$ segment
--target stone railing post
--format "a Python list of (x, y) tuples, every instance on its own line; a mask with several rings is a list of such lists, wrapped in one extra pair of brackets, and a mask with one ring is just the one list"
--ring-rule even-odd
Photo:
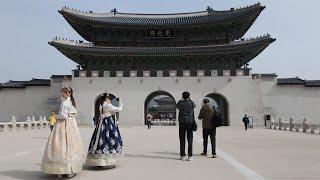
[(308, 121), (307, 117), (304, 117), (302, 127), (303, 125), (303, 131), (304, 133), (307, 132), (309, 122)]
[(290, 128), (290, 131), (293, 131), (295, 124), (295, 122), (293, 118), (291, 116), (289, 124)]
[(12, 123), (16, 123), (16, 119), (14, 115), (12, 115), (11, 121)]
[(30, 129), (31, 127), (31, 119), (29, 115), (28, 115), (26, 120), (27, 124), (27, 128)]
[(282, 117), (280, 117), (279, 120), (279, 130), (282, 130), (282, 125), (283, 127), (282, 122)]
[(16, 119), (14, 115), (12, 115), (11, 120), (12, 125), (9, 126), (11, 126), (10, 129), (13, 130), (16, 128)]
[(275, 121), (272, 115), (270, 118), (270, 127), (268, 128), (273, 129), (275, 125)]

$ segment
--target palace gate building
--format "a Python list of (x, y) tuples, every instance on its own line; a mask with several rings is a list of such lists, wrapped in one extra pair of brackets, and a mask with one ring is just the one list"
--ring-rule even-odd
[[(49, 81), (33, 79), (35, 86), (28, 86), (29, 81), (23, 82), (10, 81), (1, 85), (0, 97), (9, 92), (30, 90), (38, 91), (42, 88), (44, 92), (48, 92), (44, 102), (38, 101), (43, 113), (48, 113), (52, 109), (58, 109), (60, 99), (58, 89), (64, 86), (73, 87), (77, 105), (79, 123), (84, 125), (92, 124), (92, 118), (97, 115), (101, 94), (108, 93), (115, 97), (120, 97), (124, 103), (124, 110), (120, 114), (120, 124), (127, 126), (144, 124), (146, 115), (150, 113), (160, 118), (159, 122), (175, 124), (177, 111), (173, 108), (175, 103), (180, 100), (182, 91), (189, 91), (197, 106), (194, 114), (198, 114), (203, 98), (208, 97), (212, 105), (216, 106), (224, 117), (224, 125), (239, 126), (244, 113), (249, 115), (254, 121), (256, 125), (264, 126), (266, 117), (282, 118), (288, 118), (292, 117), (299, 120), (306, 116), (315, 121), (319, 121), (319, 115), (313, 105), (320, 103), (319, 96), (319, 81), (311, 81), (294, 78), (278, 79), (276, 74), (252, 74), (248, 63), (258, 57), (260, 53), (276, 40), (269, 35), (246, 39), (242, 38), (265, 8), (260, 3), (247, 7), (222, 11), (216, 11), (209, 7), (205, 11), (188, 13), (166, 14), (142, 14), (122, 13), (114, 9), (108, 13), (85, 12), (65, 7), (58, 11), (73, 28), (84, 40), (79, 41), (55, 38), (49, 43), (68, 58), (78, 64), (78, 68), (72, 71), (72, 76), (53, 75)], [(19, 112), (6, 113), (6, 118), (15, 113), (19, 116), (31, 115), (30, 109)]]

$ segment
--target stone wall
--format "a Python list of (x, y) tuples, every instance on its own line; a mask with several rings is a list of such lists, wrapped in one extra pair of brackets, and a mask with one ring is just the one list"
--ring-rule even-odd
[(238, 126), (242, 125), (242, 118), (245, 113), (254, 118), (256, 126), (264, 126), (264, 115), (271, 115), (275, 120), (281, 117), (286, 121), (291, 117), (297, 122), (302, 121), (305, 116), (313, 123), (320, 123), (320, 114), (318, 108), (320, 104), (320, 88), (308, 88), (304, 86), (295, 85), (283, 86), (277, 85), (276, 77), (254, 79), (250, 76), (218, 76), (216, 77), (75, 77), (71, 80), (51, 80), (51, 87), (35, 87), (29, 86), (25, 88), (17, 89), (0, 89), (0, 117), (1, 121), (10, 121), (13, 114), (17, 120), (24, 119), (28, 116), (42, 116), (49, 113), (53, 110), (58, 112), (60, 104), (60, 89), (65, 86), (68, 87), (73, 87), (77, 105), (78, 117), (77, 117), (79, 125), (92, 125), (92, 120), (94, 113), (94, 103), (97, 97), (103, 93), (107, 92), (121, 98), (124, 103), (124, 107), (123, 111), (120, 115), (120, 123), (124, 126), (140, 126), (144, 124), (144, 107), (145, 101), (150, 94), (157, 91), (165, 91), (172, 95), (176, 101), (180, 100), (182, 91), (189, 91), (191, 94), (191, 99), (196, 102), (197, 107), (195, 111), (197, 117), (203, 98), (211, 93), (215, 93), (223, 96), (228, 103), (229, 107), (230, 126)]
[(244, 76), (228, 77), (222, 76), (224, 77), (127, 77), (95, 77), (91, 78), (87, 77), (73, 78), (71, 83), (75, 93), (75, 98), (77, 102), (78, 119), (81, 124), (91, 124), (94, 111), (94, 103), (98, 95), (107, 92), (121, 98), (124, 103), (124, 109), (120, 116), (121, 125), (143, 125), (144, 121), (144, 107), (145, 101), (149, 94), (159, 90), (168, 92), (178, 101), (181, 97), (181, 93), (188, 90), (191, 94), (191, 99), (194, 100), (197, 106), (195, 113), (198, 114), (203, 98), (210, 93), (217, 93), (223, 95), (226, 99), (229, 105), (230, 119), (230, 124), (233, 126), (240, 126), (242, 117), (245, 113), (253, 115), (259, 125), (263, 125), (262, 116), (263, 118), (262, 112), (257, 110), (257, 90), (255, 81), (252, 80), (250, 76)]
[(31, 86), (26, 88), (4, 89), (0, 89), (0, 121), (11, 121), (11, 120), (13, 114), (18, 121), (25, 120), (27, 116), (34, 116), (37, 118), (44, 115), (49, 115), (50, 111), (59, 109), (60, 97), (58, 103), (55, 98), (51, 93), (51, 88), (54, 87), (46, 86), (39, 86), (35, 87)]

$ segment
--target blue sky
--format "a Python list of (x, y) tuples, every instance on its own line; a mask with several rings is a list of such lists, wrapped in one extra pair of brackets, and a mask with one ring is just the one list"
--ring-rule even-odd
[[(211, 6), (215, 9), (221, 10), (228, 9), (232, 7), (240, 7), (250, 5), (258, 2), (253, 0), (147, 0), (59, 0), (0, 0), (0, 37), (1, 41), (0, 46), (0, 82), (5, 82), (9, 80), (28, 80), (32, 78), (48, 78), (53, 74), (71, 74), (71, 70), (77, 65), (46, 43), (56, 36), (71, 39), (82, 39), (69, 25), (57, 11), (65, 5), (74, 8), (82, 10), (92, 10), (96, 12), (109, 12), (113, 7), (122, 12), (153, 13), (168, 13), (198, 11), (205, 10), (207, 6)], [(320, 49), (318, 42), (320, 42), (320, 10), (320, 0), (262, 0), (261, 3), (267, 7), (248, 32), (244, 37), (253, 37), (269, 33), (278, 40), (250, 63), (254, 73), (276, 73), (281, 77), (294, 77), (298, 76), (304, 79), (320, 79), (319, 63), (320, 59), (318, 53)]]

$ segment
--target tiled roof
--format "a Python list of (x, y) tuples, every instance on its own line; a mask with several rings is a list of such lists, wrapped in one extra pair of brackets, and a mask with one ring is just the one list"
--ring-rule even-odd
[(28, 86), (50, 86), (51, 84), (50, 79), (35, 79), (33, 78), (32, 80), (28, 81), (25, 82), (25, 85)]
[(50, 86), (51, 84), (50, 79), (35, 79), (33, 78), (32, 80), (28, 81), (13, 81), (11, 80), (5, 83), (1, 83), (0, 85), (0, 88), (25, 88), (27, 86)]
[(265, 73), (261, 74), (252, 74), (253, 77), (258, 76), (263, 77), (261, 78), (266, 77), (275, 77), (279, 76), (275, 73)]
[(196, 12), (188, 13), (166, 14), (144, 14), (122, 13), (114, 11), (109, 13), (93, 13), (92, 11), (86, 12), (80, 11), (65, 7), (58, 11), (67, 19), (70, 18), (102, 24), (127, 25), (177, 25), (195, 24), (204, 23), (219, 23), (232, 20), (240, 19), (244, 17), (251, 17), (260, 14), (265, 7), (260, 5), (260, 3), (254, 5), (243, 8), (226, 10), (227, 11), (216, 11), (209, 8), (207, 11)]
[(308, 87), (320, 87), (320, 80), (306, 80), (305, 82), (305, 86)]
[(154, 98), (154, 101), (158, 103), (174, 103), (175, 104), (174, 98), (173, 100), (171, 97), (165, 96), (164, 97), (156, 98)]
[(277, 80), (277, 84), (280, 85), (303, 85), (305, 84), (305, 80), (300, 79), (299, 77), (294, 77), (296, 78), (278, 78)]
[(259, 53), (264, 49), (270, 44), (276, 40), (271, 38), (269, 34), (258, 38), (253, 38), (248, 40), (238, 41), (220, 45), (191, 46), (177, 47), (111, 47), (95, 46), (91, 43), (81, 43), (74, 41), (59, 39), (55, 39), (48, 43), (55, 47), (69, 58), (69, 54), (75, 53), (78, 55), (85, 55), (108, 56), (166, 56), (189, 55), (196, 55), (225, 54), (242, 53), (245, 51), (259, 51)]
[(72, 78), (72, 75), (52, 75), (51, 78), (55, 79), (58, 78), (56, 79), (60, 78), (58, 79), (63, 79), (67, 78), (68, 79)]
[(293, 78), (280, 78), (277, 80), (277, 84), (280, 85), (304, 85), (306, 87), (320, 87), (320, 80), (305, 80), (298, 78), (300, 77), (297, 77)]

